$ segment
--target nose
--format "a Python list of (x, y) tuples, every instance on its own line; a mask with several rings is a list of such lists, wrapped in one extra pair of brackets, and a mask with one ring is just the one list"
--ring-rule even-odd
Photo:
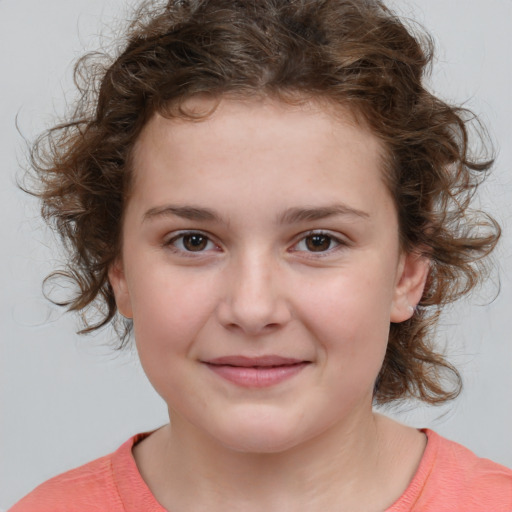
[(286, 287), (283, 282), (283, 273), (285, 272), (273, 258), (261, 254), (244, 257), (226, 269), (225, 291), (218, 307), (218, 317), (221, 324), (228, 330), (237, 330), (249, 335), (261, 335), (281, 328), (289, 322), (291, 318), (290, 304), (286, 297)]

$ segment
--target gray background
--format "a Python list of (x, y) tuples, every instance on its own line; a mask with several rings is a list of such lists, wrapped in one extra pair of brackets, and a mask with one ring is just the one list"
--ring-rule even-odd
[[(54, 113), (63, 113), (64, 95), (72, 99), (71, 62), (86, 50), (98, 48), (100, 32), (108, 45), (115, 20), (123, 16), (128, 2), (120, 0), (0, 0), (0, 230), (0, 338), (0, 509), (5, 509), (46, 478), (112, 451), (132, 434), (157, 427), (166, 421), (166, 408), (145, 379), (133, 353), (116, 354), (104, 347), (113, 334), (108, 331), (86, 338), (75, 335), (76, 319), (49, 305), (41, 295), (41, 279), (59, 263), (56, 239), (39, 221), (37, 203), (16, 188), (15, 181), (26, 155), (23, 139), (14, 126), (17, 113), (21, 133), (29, 139), (53, 123)], [(446, 99), (462, 102), (477, 112), (490, 127), (499, 148), (498, 164), (481, 197), (482, 206), (491, 208), (504, 228), (504, 239), (496, 254), (502, 291), (496, 300), (489, 303), (496, 289), (497, 275), (481, 295), (448, 311), (439, 330), (440, 343), (446, 343), (453, 361), (461, 367), (466, 385), (464, 394), (454, 403), (440, 409), (410, 406), (391, 412), (416, 427), (432, 427), (444, 435), (464, 444), (480, 455), (512, 467), (512, 444), (509, 439), (512, 425), (512, 345), (509, 333), (512, 327), (512, 205), (511, 94), (512, 4), (511, 0), (395, 0), (389, 4), (422, 23), (434, 34), (439, 48), (431, 86)]]

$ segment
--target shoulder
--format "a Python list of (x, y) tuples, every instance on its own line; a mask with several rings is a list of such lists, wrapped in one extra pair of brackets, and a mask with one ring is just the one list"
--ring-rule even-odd
[(115, 501), (115, 490), (113, 486), (111, 463), (111, 456), (109, 455), (57, 476), (40, 485), (14, 506), (9, 512), (34, 512), (53, 511), (58, 512), (66, 510), (68, 512), (83, 510), (98, 511), (97, 504), (106, 501)]
[(456, 482), (458, 488), (473, 492), (477, 491), (494, 496), (502, 491), (509, 500), (509, 507), (512, 507), (512, 470), (485, 458), (480, 458), (464, 446), (444, 438), (430, 431), (429, 438), (433, 444), (437, 444), (437, 450), (435, 463), (433, 467), (432, 477), (446, 481), (450, 478)]
[(8, 512), (98, 512), (103, 511), (120, 512), (125, 510), (118, 483), (120, 474), (129, 473), (134, 463), (131, 454), (131, 447), (145, 434), (141, 434), (130, 439), (120, 447), (117, 451), (57, 476), (45, 482), (36, 488), (11, 508)]
[[(406, 505), (416, 512), (452, 511), (479, 512), (489, 511), (498, 512), (512, 512), (512, 470), (484, 458), (480, 458), (464, 446), (444, 438), (429, 430), (425, 430), (428, 440), (427, 447), (417, 472), (402, 499), (397, 505)], [(390, 509), (398, 511), (403, 509), (399, 507)]]

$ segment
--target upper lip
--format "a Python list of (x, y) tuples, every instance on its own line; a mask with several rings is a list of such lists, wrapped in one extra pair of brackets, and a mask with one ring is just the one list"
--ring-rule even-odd
[(252, 357), (237, 355), (233, 355), (231, 356), (225, 356), (206, 360), (205, 363), (215, 365), (227, 365), (237, 367), (267, 367), (291, 365), (310, 362), (303, 360), (294, 358), (278, 356), (279, 355), (267, 355)]

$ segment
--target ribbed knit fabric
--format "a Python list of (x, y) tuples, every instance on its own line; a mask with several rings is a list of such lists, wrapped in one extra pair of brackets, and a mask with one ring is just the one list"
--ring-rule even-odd
[(428, 440), (427, 446), (415, 475), (404, 493), (386, 512), (512, 512), (512, 470), (486, 459), (478, 457), (464, 446), (441, 437), (431, 430), (425, 429)]
[(147, 437), (149, 433), (135, 435), (112, 454), (100, 458), (50, 479), (35, 489), (7, 512), (166, 512), (164, 508), (158, 503), (141, 477), (132, 454), (132, 447), (138, 442)]
[[(512, 512), (512, 470), (488, 460), (480, 458), (464, 447), (441, 437), (431, 430), (424, 430), (428, 439), (427, 447), (414, 477), (402, 496), (386, 512)], [(158, 503), (141, 477), (132, 454), (132, 447), (149, 434), (137, 434), (125, 443), (114, 453), (53, 478), (38, 487), (14, 506), (9, 512), (167, 512), (164, 508)]]

